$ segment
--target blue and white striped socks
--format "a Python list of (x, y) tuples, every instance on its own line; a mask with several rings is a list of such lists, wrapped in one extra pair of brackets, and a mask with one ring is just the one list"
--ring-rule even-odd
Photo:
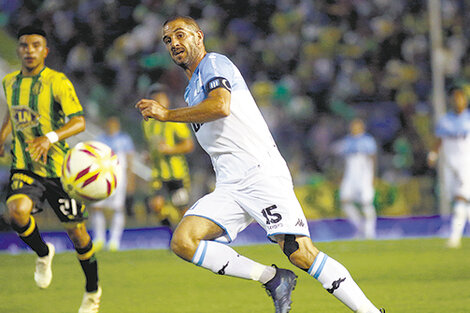
[(217, 274), (226, 275), (247, 279), (255, 280), (264, 283), (273, 278), (276, 272), (275, 268), (257, 263), (239, 254), (230, 247), (224, 244), (213, 241), (208, 241), (202, 240), (199, 245), (191, 261), (193, 263), (198, 266), (208, 269)]
[(327, 291), (332, 294), (352, 310), (352, 311), (360, 313), (381, 313), (367, 298), (351, 276), (347, 269), (341, 264), (332, 258), (320, 251), (307, 273), (318, 280)]

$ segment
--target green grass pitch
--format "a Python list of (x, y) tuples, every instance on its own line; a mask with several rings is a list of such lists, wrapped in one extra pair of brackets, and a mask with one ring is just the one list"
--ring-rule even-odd
[[(415, 239), (391, 241), (348, 241), (319, 243), (318, 247), (326, 253), (344, 264), (367, 295), (379, 307), (384, 306), (388, 313), (470, 313), (470, 238), (465, 238), (462, 249), (452, 250), (444, 248), (444, 239)], [(274, 313), (273, 304), (259, 283), (228, 277), (219, 276), (181, 260), (166, 250), (135, 250), (131, 251), (98, 253), (100, 280), (103, 290), (101, 313), (139, 312), (144, 313)], [(56, 254), (53, 265), (54, 278), (50, 287), (45, 290), (38, 289), (34, 283), (33, 277), (35, 254), (14, 255), (0, 254), (0, 312), (9, 313), (31, 312), (38, 313), (60, 313), (77, 312), (83, 294), (84, 282), (80, 266), (73, 252)], [(275, 263), (279, 266), (292, 268), (299, 277), (297, 287), (293, 294), (292, 313), (333, 313), (350, 312), (347, 308), (322, 288), (318, 282), (302, 271), (291, 266), (276, 245), (234, 247), (239, 252), (265, 264)]]

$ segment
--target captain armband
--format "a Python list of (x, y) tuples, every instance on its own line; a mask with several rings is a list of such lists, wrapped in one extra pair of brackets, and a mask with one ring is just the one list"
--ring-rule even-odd
[(207, 93), (209, 93), (214, 90), (220, 87), (227, 89), (230, 93), (231, 91), (231, 87), (230, 82), (226, 79), (222, 77), (213, 77), (206, 85), (206, 89)]

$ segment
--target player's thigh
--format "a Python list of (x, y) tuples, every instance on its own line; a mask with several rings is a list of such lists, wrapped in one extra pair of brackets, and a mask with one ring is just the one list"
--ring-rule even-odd
[(44, 184), (46, 188), (45, 197), (54, 211), (54, 212), (61, 222), (66, 223), (72, 222), (73, 223), (78, 223), (83, 221), (87, 219), (88, 215), (84, 204), (70, 197), (64, 190), (61, 183), (59, 178), (48, 178), (44, 180)]
[(453, 185), (454, 189), (454, 197), (457, 197), (470, 201), (470, 167), (468, 166), (464, 166), (457, 171), (455, 172), (454, 177)]
[(246, 188), (241, 189), (237, 194), (237, 198), (242, 208), (264, 228), (270, 238), (278, 234), (287, 234), (300, 235), (309, 237), (310, 235), (306, 218), (293, 189), (292, 183), (289, 177), (277, 176), (261, 175), (259, 180), (255, 183)]
[(33, 174), (27, 171), (13, 170), (11, 173), (7, 193), (7, 200), (6, 200), (9, 216), (22, 224), (23, 220), (29, 220), (29, 215), (38, 211), (34, 209), (35, 205), (41, 202), (46, 188), (43, 185), (40, 178)]
[(248, 226), (254, 220), (239, 204), (239, 198), (237, 198), (237, 193), (231, 188), (217, 187), (213, 192), (200, 199), (186, 211), (184, 217), (193, 216), (201, 217), (206, 219), (217, 225), (223, 231), (222, 234), (217, 233), (213, 234), (208, 234), (214, 239), (223, 242), (231, 242), (237, 237), (238, 233)]
[(357, 200), (361, 205), (368, 205), (373, 203), (374, 197), (374, 190), (372, 185), (368, 185), (366, 186), (362, 186), (360, 191), (358, 194), (359, 196)]
[(355, 187), (353, 183), (348, 181), (343, 181), (340, 186), (339, 195), (340, 201), (343, 203), (349, 202), (353, 202), (354, 200)]
[(198, 216), (190, 215), (184, 217), (178, 225), (174, 232), (174, 237), (181, 238), (188, 238), (195, 241), (204, 240), (212, 240), (218, 238), (224, 234), (224, 230), (218, 225), (212, 221), (204, 217)]

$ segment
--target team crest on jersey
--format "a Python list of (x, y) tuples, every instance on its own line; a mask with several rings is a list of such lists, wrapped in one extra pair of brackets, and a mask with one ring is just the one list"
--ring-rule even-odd
[(37, 81), (37, 83), (36, 81), (32, 87), (32, 93), (37, 96), (37, 94), (38, 96), (43, 89), (43, 86), (41, 81)]
[(17, 130), (21, 130), (37, 126), (39, 123), (39, 114), (28, 107), (23, 105), (19, 105), (21, 106), (13, 106), (12, 108), (13, 114), (12, 114), (14, 121), (15, 127)]

